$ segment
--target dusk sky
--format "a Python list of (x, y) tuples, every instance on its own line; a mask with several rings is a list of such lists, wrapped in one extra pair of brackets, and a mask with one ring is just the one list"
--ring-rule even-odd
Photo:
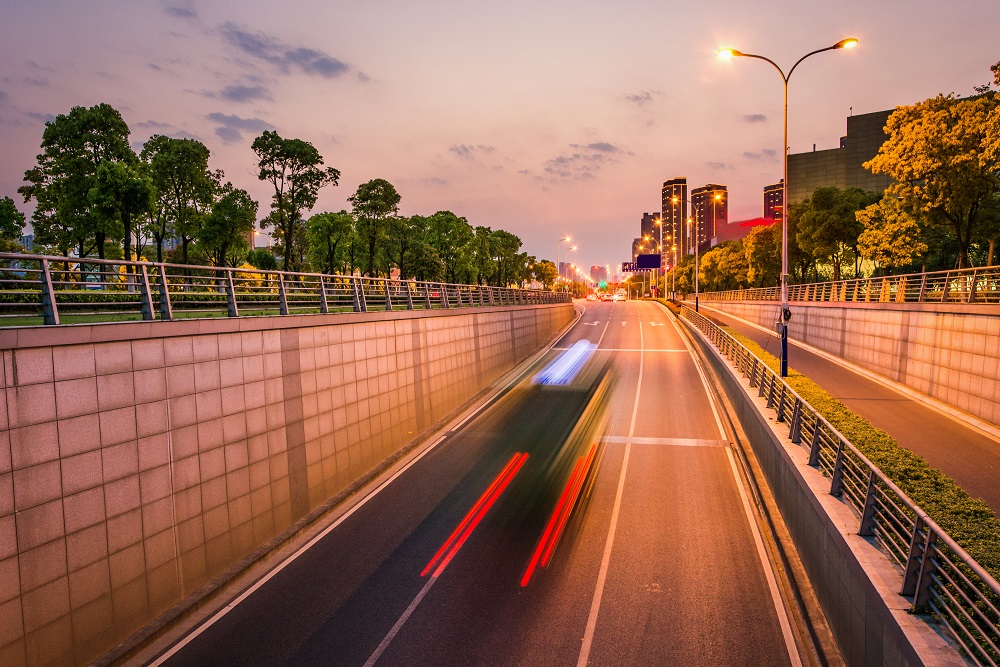
[(211, 149), (210, 165), (259, 200), (263, 216), (270, 202), (269, 186), (257, 180), (250, 143), (264, 129), (310, 141), (342, 175), (339, 187), (324, 189), (314, 212), (343, 210), (359, 184), (380, 177), (396, 185), (404, 215), (450, 210), (476, 224), (502, 228), (519, 235), (528, 254), (554, 260), (557, 239), (569, 233), (580, 248), (568, 260), (585, 266), (626, 261), (643, 212), (658, 212), (662, 181), (684, 175), (692, 187), (714, 182), (729, 186), (732, 221), (761, 216), (761, 188), (781, 178), (782, 88), (777, 72), (761, 60), (716, 58), (723, 45), (770, 57), (787, 70), (801, 55), (851, 36), (861, 40), (857, 49), (819, 54), (798, 67), (790, 85), (790, 145), (793, 152), (836, 147), (849, 115), (884, 110), (951, 91), (963, 96), (991, 80), (990, 65), (1000, 60), (1000, 2), (971, 0), (950, 4), (920, 0), (654, 2), (647, 0), (509, 0), (503, 3), (421, 0), (238, 2), (111, 0), (0, 0), (0, 196), (12, 196), (23, 212), (32, 210), (16, 192), (39, 149), (44, 122), (75, 107), (107, 102), (123, 113), (137, 150), (152, 133), (200, 139)]

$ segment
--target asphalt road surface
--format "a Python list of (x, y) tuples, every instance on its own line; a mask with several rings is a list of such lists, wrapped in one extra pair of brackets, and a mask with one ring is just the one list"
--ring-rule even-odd
[[(790, 338), (789, 367), (811, 379), (852, 411), (889, 434), (901, 445), (922, 457), (933, 467), (947, 474), (972, 496), (983, 500), (995, 512), (1000, 513), (1000, 486), (997, 481), (1000, 470), (1000, 444), (993, 438), (953, 417), (856, 372), (799, 346)], [(777, 335), (717, 310), (702, 301), (701, 307), (709, 314), (750, 338), (776, 357), (780, 354), (780, 345)]]
[(602, 445), (593, 462), (594, 477), (565, 523), (547, 565), (530, 567), (575, 467), (554, 464), (560, 455), (559, 443), (580, 418), (589, 396), (544, 394), (523, 384), (447, 435), (376, 493), (370, 495), (314, 543), (156, 658), (156, 665), (780, 665), (801, 664), (733, 457), (695, 362), (676, 326), (662, 307), (649, 302), (587, 303), (582, 319), (546, 355), (547, 362), (582, 338), (599, 345), (591, 358), (614, 378), (603, 429), (566, 456), (573, 462)]

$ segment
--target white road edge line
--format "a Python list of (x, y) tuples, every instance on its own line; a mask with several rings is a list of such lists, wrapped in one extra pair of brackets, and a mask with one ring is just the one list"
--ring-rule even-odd
[(428, 447), (404, 466), (367, 495), (329, 526), (301, 547), (235, 599), (218, 611), (207, 620), (151, 663), (149, 667), (158, 667), (199, 636), (289, 565), (302, 554), (322, 539), (373, 498), (391, 483), (430, 452), (448, 436), (442, 435)]
[(680, 338), (681, 338), (690, 354), (693, 362), (703, 383), (704, 389), (714, 416), (721, 438), (726, 440), (726, 434), (718, 411), (715, 402), (711, 398), (711, 394), (706, 376), (691, 344), (681, 330), (675, 318), (671, 321)]
[(748, 493), (738, 470), (734, 455), (731, 447), (727, 447), (726, 451), (742, 502), (764, 572), (772, 599), (778, 618), (786, 648), (792, 667), (802, 667), (802, 662), (795, 641), (788, 616), (781, 597), (771, 563), (767, 555), (757, 523), (753, 515)]
[(410, 604), (363, 666), (366, 667), (372, 667), (392, 641), (412, 614), (438, 578), (437, 576), (431, 576), (429, 580)]
[[(629, 460), (631, 444), (626, 444), (616, 495), (599, 573), (577, 664), (578, 667), (586, 667), (594, 637), (605, 584), (609, 569), (611, 557), (623, 495), (626, 476)], [(639, 406), (644, 362), (644, 356), (640, 353), (640, 359), (637, 388), (629, 430), (629, 437), (634, 436), (636, 420)], [(644, 348), (644, 337), (640, 325), (640, 349)]]

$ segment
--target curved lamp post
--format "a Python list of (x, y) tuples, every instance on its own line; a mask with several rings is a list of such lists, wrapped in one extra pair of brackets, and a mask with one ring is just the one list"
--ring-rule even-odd
[(744, 53), (735, 49), (727, 48), (719, 49), (718, 54), (722, 57), (745, 57), (759, 59), (771, 64), (778, 72), (783, 81), (784, 91), (784, 114), (783, 119), (784, 133), (783, 154), (784, 174), (783, 185), (782, 246), (782, 264), (780, 281), (781, 289), (781, 315), (779, 324), (781, 342), (780, 373), (781, 377), (787, 377), (788, 370), (788, 348), (787, 337), (788, 321), (791, 316), (788, 306), (787, 289), (788, 267), (788, 214), (789, 210), (788, 193), (788, 82), (796, 67), (807, 58), (816, 54), (837, 49), (852, 48), (858, 44), (857, 38), (846, 38), (833, 45), (807, 53), (796, 61), (787, 74), (774, 62), (768, 58), (760, 55)]
[(568, 235), (563, 238), (557, 241), (556, 248), (556, 266), (558, 275), (562, 278), (564, 278), (561, 269), (559, 265), (559, 248), (562, 243), (571, 243), (571, 239)]
[[(700, 240), (698, 237), (697, 225), (694, 230), (693, 241), (695, 252), (695, 267), (694, 271), (695, 293), (695, 311), (699, 313), (699, 254)], [(694, 223), (697, 219), (696, 215), (688, 218), (688, 231), (690, 232)], [(694, 213), (696, 206), (690, 199), (686, 198), (682, 200), (691, 206), (692, 213)], [(675, 204), (682, 201), (680, 197), (672, 197), (671, 201)]]

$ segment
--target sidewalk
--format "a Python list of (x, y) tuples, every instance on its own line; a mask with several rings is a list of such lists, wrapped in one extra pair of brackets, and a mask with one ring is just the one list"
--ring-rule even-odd
[[(947, 415), (920, 401), (900, 393), (853, 370), (848, 365), (837, 363), (803, 348), (789, 338), (789, 367), (810, 378), (851, 410), (890, 435), (902, 446), (921, 456), (933, 467), (948, 475), (972, 496), (984, 500), (995, 513), (1000, 513), (1000, 442), (954, 417)], [(714, 309), (703, 301), (699, 306), (703, 313), (729, 325), (732, 329), (753, 340), (774, 356), (779, 356), (779, 341), (775, 333)]]

